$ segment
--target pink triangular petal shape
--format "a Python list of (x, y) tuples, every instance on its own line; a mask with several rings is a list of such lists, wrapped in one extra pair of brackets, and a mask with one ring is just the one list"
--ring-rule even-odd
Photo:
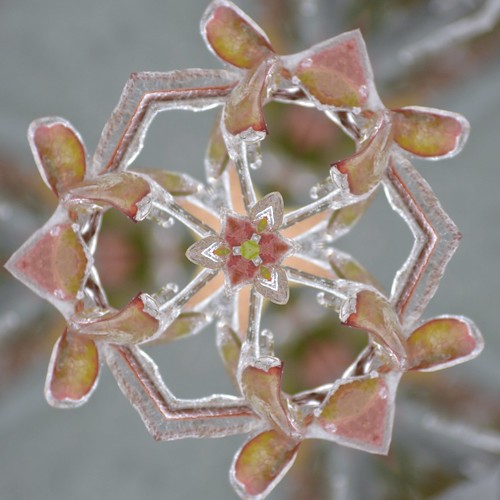
[(259, 271), (259, 268), (251, 261), (240, 256), (230, 255), (226, 265), (224, 269), (226, 276), (229, 291), (230, 289), (234, 290), (251, 283), (256, 275)]
[(383, 454), (387, 453), (391, 438), (394, 409), (394, 399), (397, 381), (378, 375), (371, 375), (343, 380), (339, 381), (332, 389), (316, 412), (315, 425), (320, 426), (316, 430), (317, 436), (335, 441), (343, 445), (360, 449), (370, 452)]
[(289, 240), (284, 239), (279, 233), (272, 233), (266, 232), (262, 234), (259, 242), (260, 250), (260, 256), (264, 265), (267, 266), (279, 265), (292, 250), (293, 243)]
[[(6, 265), (7, 269), (17, 278), (43, 297), (56, 302), (71, 302), (75, 300), (85, 281), (90, 263), (88, 254), (83, 243), (65, 216), (56, 212), (52, 220), (43, 228), (32, 236), (11, 258)], [(61, 221), (53, 225), (51, 221)]]
[(228, 215), (225, 220), (224, 224), (223, 237), (230, 247), (239, 246), (247, 240), (251, 238), (255, 231), (255, 229), (248, 219), (233, 215)]
[(365, 108), (380, 109), (381, 105), (373, 83), (373, 76), (365, 45), (361, 35), (359, 31), (351, 31), (314, 46), (305, 52), (286, 58), (287, 66), (294, 75), (298, 82), (315, 101), (324, 106), (340, 109)]

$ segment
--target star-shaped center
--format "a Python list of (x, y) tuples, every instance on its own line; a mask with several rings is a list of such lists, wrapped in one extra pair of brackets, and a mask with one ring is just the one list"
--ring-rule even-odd
[(278, 232), (281, 225), (283, 212), (283, 203), (281, 197), (278, 193), (272, 193), (261, 200), (252, 207), (248, 216), (243, 216), (233, 213), (227, 213), (223, 220), (223, 229), (221, 234), (207, 237), (194, 244), (188, 251), (187, 255), (190, 260), (204, 267), (223, 270), (226, 276), (226, 282), (228, 290), (235, 290), (244, 285), (251, 284), (257, 287), (258, 291), (271, 300), (278, 303), (284, 303), (288, 298), (288, 286), (285, 272), (281, 267), (282, 260), (292, 251), (292, 244)]
[(227, 245), (231, 248), (230, 255), (225, 264), (225, 269), (231, 286), (237, 286), (251, 282), (258, 273), (261, 277), (270, 276), (271, 272), (269, 268), (279, 265), (291, 248), (288, 242), (281, 237), (276, 231), (268, 231), (269, 225), (266, 218), (261, 219), (253, 223), (246, 218), (242, 218), (230, 215), (226, 219), (223, 237)]

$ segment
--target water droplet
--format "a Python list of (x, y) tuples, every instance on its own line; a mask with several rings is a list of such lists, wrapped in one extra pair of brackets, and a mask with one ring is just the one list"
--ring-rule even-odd
[(388, 391), (386, 387), (384, 385), (379, 391), (379, 395), (381, 399), (386, 400), (388, 397)]

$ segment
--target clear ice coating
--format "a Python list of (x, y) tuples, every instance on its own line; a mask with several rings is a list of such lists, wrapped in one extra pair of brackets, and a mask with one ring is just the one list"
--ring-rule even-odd
[[(467, 139), (469, 124), (461, 115), (435, 109), (416, 107), (387, 110), (378, 96), (364, 42), (359, 31), (347, 32), (295, 55), (278, 56), (266, 35), (246, 14), (228, 0), (214, 0), (202, 16), (201, 33), (209, 49), (229, 67), (225, 70), (190, 69), (165, 73), (133, 73), (104, 129), (93, 159), (88, 158), (80, 134), (64, 119), (53, 117), (34, 121), (28, 131), (29, 143), (43, 180), (60, 200), (54, 215), (8, 261), (9, 272), (59, 309), (68, 324), (53, 350), (45, 387), (47, 402), (57, 407), (76, 407), (86, 402), (97, 385), (101, 361), (105, 361), (127, 398), (140, 414), (149, 432), (158, 440), (249, 434), (248, 440), (236, 454), (229, 473), (234, 488), (243, 498), (264, 498), (291, 467), (303, 439), (324, 439), (372, 453), (387, 453), (390, 444), (398, 382), (406, 370), (431, 371), (462, 363), (478, 355), (483, 347), (482, 337), (472, 321), (460, 316), (444, 316), (422, 321), (422, 313), (437, 289), (446, 266), (457, 247), (460, 234), (410, 160), (412, 156), (435, 160), (457, 155)], [(186, 249), (186, 257), (202, 269), (182, 290), (169, 284), (155, 294), (139, 293), (121, 311), (110, 307), (93, 261), (102, 218), (107, 209), (116, 209), (136, 222), (149, 219), (168, 229), (174, 219), (196, 234), (197, 241)], [(317, 290), (319, 302), (346, 325), (367, 331), (369, 344), (340, 379), (296, 395), (282, 391), (283, 362), (274, 354), (272, 333), (260, 327), (265, 300), (287, 307), (290, 283)], [(259, 197), (251, 173), (262, 164), (258, 145), (268, 134), (264, 108), (272, 100), (300, 106), (314, 106), (336, 123), (355, 143), (355, 154), (325, 168), (325, 180), (311, 188), (312, 201), (296, 209), (287, 208), (279, 191)], [(158, 112), (173, 109), (201, 111), (221, 106), (210, 137), (205, 164), (205, 185), (183, 173), (164, 170), (135, 172), (129, 169), (142, 147), (149, 126)], [(415, 239), (412, 251), (394, 279), (390, 296), (384, 296), (367, 270), (351, 256), (335, 249), (333, 243), (354, 226), (381, 185), (389, 203), (408, 225)], [(223, 363), (240, 396), (215, 395), (193, 400), (180, 400), (167, 389), (153, 360), (139, 346), (167, 342), (200, 332), (210, 323), (216, 323), (216, 341)]]

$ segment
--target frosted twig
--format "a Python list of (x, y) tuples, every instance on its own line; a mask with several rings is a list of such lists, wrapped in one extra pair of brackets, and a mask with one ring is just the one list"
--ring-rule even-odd
[(249, 344), (250, 349), (253, 351), (253, 355), (257, 358), (260, 358), (260, 326), (263, 300), (263, 296), (253, 288), (252, 288), (249, 307), (249, 317), (247, 331), (247, 335), (245, 343)]
[(283, 223), (280, 229), (282, 230), (290, 227), (304, 220), (327, 210), (340, 208), (346, 204), (340, 197), (342, 191), (341, 189), (337, 189), (330, 192), (324, 196), (308, 204), (290, 212), (284, 215)]
[(234, 160), (241, 188), (243, 201), (248, 214), (250, 209), (257, 201), (253, 184), (250, 176), (248, 159), (247, 154), (247, 146), (243, 141), (242, 143), (236, 157)]
[(192, 230), (201, 237), (211, 236), (215, 234), (213, 229), (181, 206), (171, 197), (165, 196), (162, 200), (162, 202), (153, 202), (154, 215), (159, 216), (162, 212), (174, 217), (181, 222), (187, 227)]
[(339, 282), (345, 284), (345, 280), (333, 280), (321, 277), (310, 273), (286, 266), (284, 268), (290, 281), (314, 288), (337, 297), (342, 300), (348, 300), (348, 295), (340, 290)]
[(423, 427), (428, 430), (432, 431), (453, 439), (458, 440), (472, 447), (486, 451), (491, 453), (500, 454), (500, 433), (490, 430), (480, 430), (467, 423), (457, 421), (453, 421), (433, 415), (428, 415), (423, 421)]
[(445, 49), (454, 44), (463, 43), (481, 34), (492, 30), (500, 17), (500, 0), (485, 0), (481, 8), (473, 14), (446, 26), (435, 33), (401, 50), (399, 55), (402, 59), (410, 64), (424, 57), (435, 54)]
[(180, 309), (197, 293), (210, 281), (216, 276), (219, 270), (203, 269), (192, 281), (171, 300), (159, 306), (159, 310), (163, 312), (169, 309)]

